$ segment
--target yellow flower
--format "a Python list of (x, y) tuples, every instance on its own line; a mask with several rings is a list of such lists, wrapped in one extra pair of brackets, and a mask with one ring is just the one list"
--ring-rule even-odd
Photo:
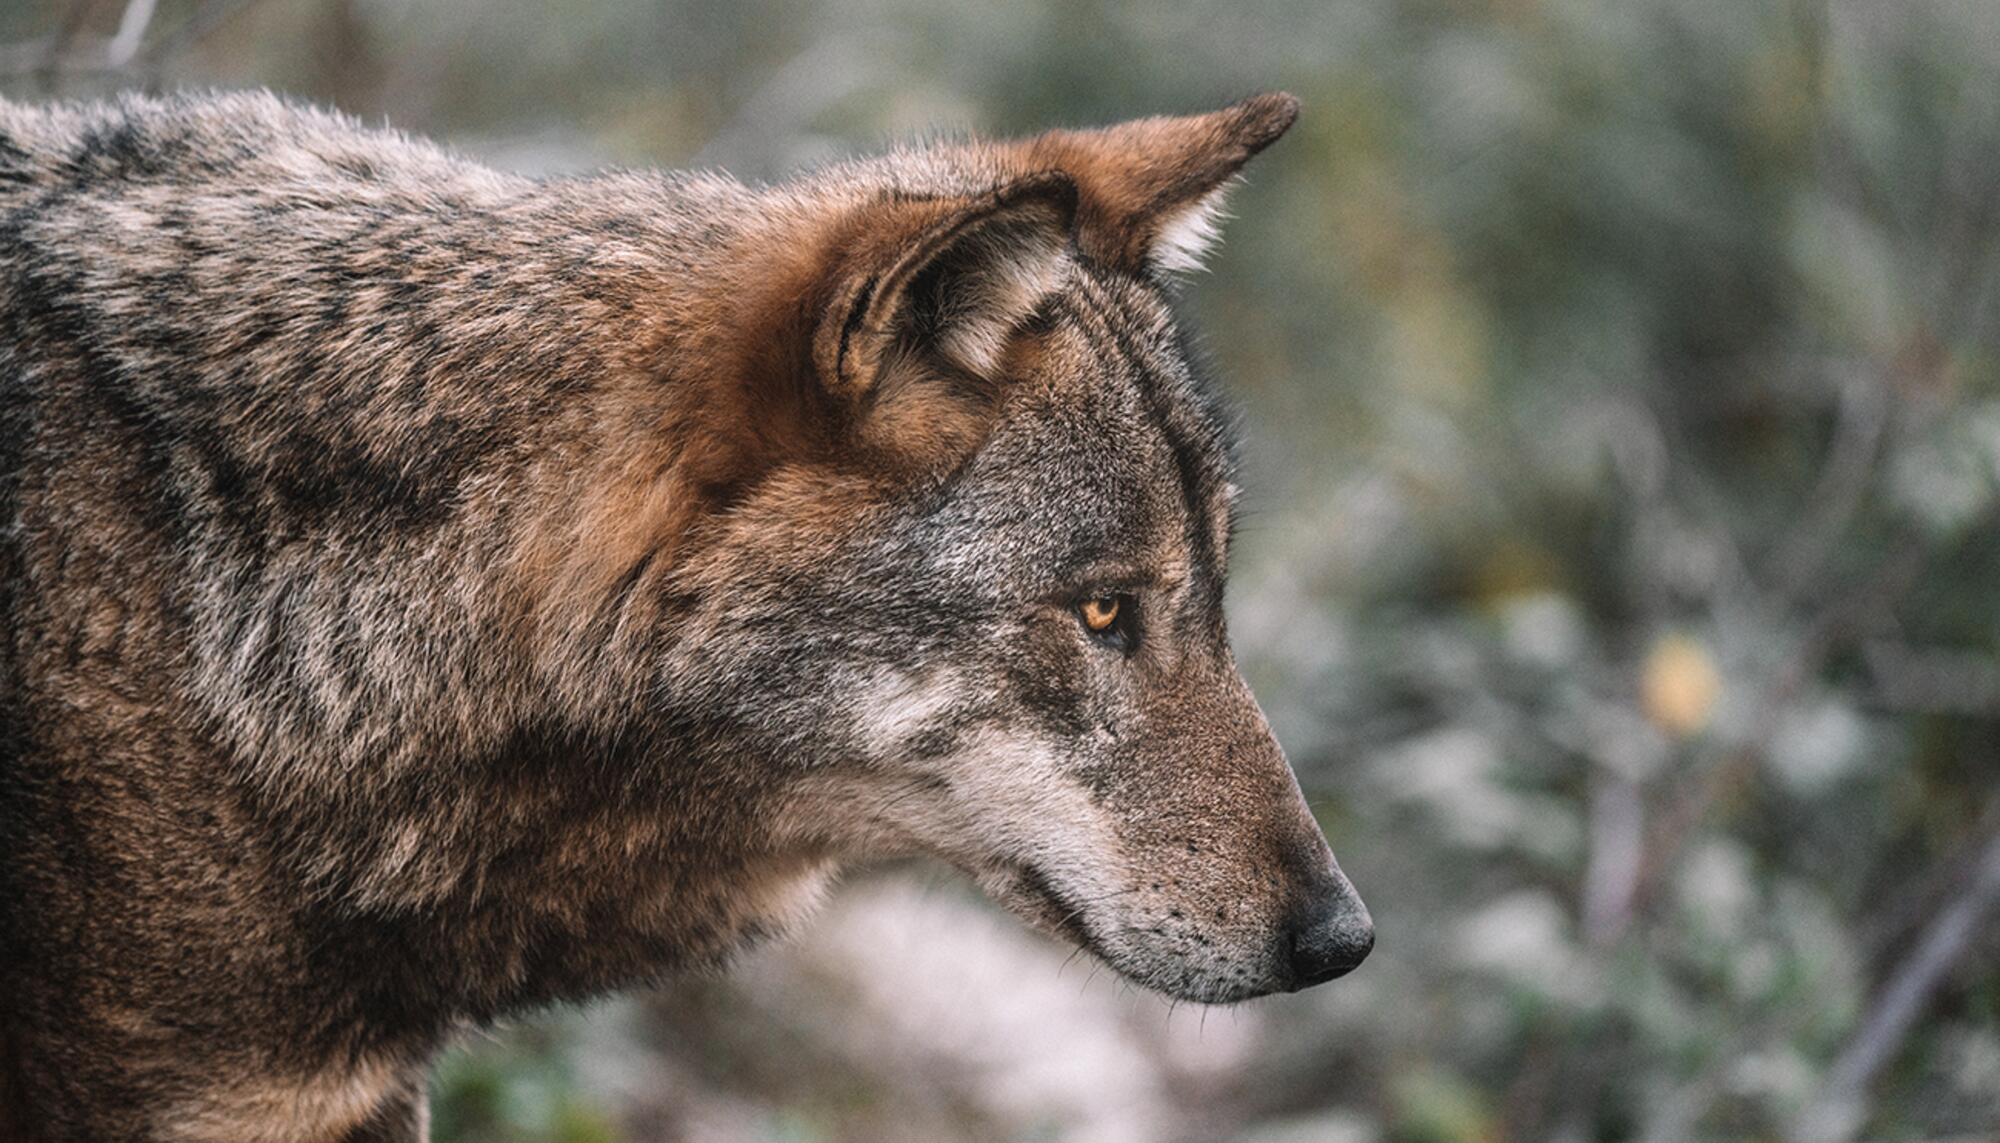
[(1698, 640), (1683, 634), (1670, 634), (1658, 640), (1646, 659), (1641, 682), (1642, 702), (1645, 713), (1658, 727), (1677, 738), (1696, 734), (1708, 725), (1721, 690), (1722, 680), (1706, 647)]

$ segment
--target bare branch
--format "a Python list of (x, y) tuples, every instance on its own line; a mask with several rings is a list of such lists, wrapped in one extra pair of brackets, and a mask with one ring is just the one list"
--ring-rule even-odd
[(147, 43), (157, 8), (157, 0), (126, 0), (117, 29), (110, 38), (78, 44), (79, 35), (96, 5), (90, 0), (82, 0), (69, 9), (55, 35), (0, 47), (0, 79), (33, 75), (44, 90), (54, 90), (61, 78), (72, 75), (114, 74), (140, 69), (148, 86), (155, 84), (163, 67), (174, 57), (194, 46), (233, 16), (247, 8), (257, 0), (209, 0), (170, 33)]
[(105, 64), (108, 69), (115, 70), (121, 69), (135, 57), (142, 45), (156, 8), (155, 0), (128, 0), (116, 31), (104, 48)]
[(1859, 370), (1842, 385), (1839, 422), (1820, 478), (1798, 517), (1800, 523), (1779, 546), (1774, 577), (1781, 598), (1793, 598), (1802, 593), (1823, 566), (1852, 521), (1865, 496), (1877, 464), (1880, 442), (1890, 418), (1890, 399), (1883, 381)]
[(1798, 1142), (1853, 1139), (1866, 1117), (1866, 1089), (1880, 1069), (1892, 1060), (1943, 978), (1963, 957), (1986, 916), (2000, 901), (2000, 833), (1990, 837), (1969, 883), (1937, 915), (1907, 959), (1897, 967), (1830, 1070), (1821, 1090), (1792, 1128), (1791, 1137)]
[(1626, 927), (1641, 868), (1645, 831), (1644, 808), (1637, 784), (1624, 775), (1599, 773), (1593, 786), (1589, 820), (1590, 852), (1582, 899), (1583, 930), (1594, 947), (1608, 946)]

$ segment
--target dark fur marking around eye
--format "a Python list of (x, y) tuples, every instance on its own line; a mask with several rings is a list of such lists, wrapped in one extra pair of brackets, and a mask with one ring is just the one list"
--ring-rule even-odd
[(1087, 599), (1075, 607), (1078, 617), (1090, 638), (1107, 648), (1128, 656), (1137, 651), (1143, 632), (1138, 599), (1126, 593), (1110, 593)]

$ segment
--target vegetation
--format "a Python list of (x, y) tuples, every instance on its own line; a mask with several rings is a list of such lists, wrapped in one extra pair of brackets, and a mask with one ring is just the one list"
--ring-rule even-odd
[[(1240, 653), (1348, 870), (1375, 908), (1380, 945), (1362, 972), (1328, 989), (1207, 1014), (1132, 994), (1001, 919), (936, 871), (896, 870), (858, 882), (815, 928), (732, 976), (546, 1019), (469, 1044), (438, 1073), (439, 1139), (1343, 1139), (1348, 1140), (1989, 1138), (2000, 1131), (2000, 528), (2000, 7), (1969, 1), (1715, 4), (1704, 0), (1272, 0), (1268, 3), (649, 1), (462, 7), (369, 0), (27, 2), (0, 9), (0, 91), (16, 97), (150, 83), (265, 84), (444, 138), (514, 168), (714, 164), (756, 178), (943, 124), (1001, 133), (1211, 105), (1269, 86), (1305, 99), (1302, 125), (1253, 169), (1214, 271), (1188, 284), (1185, 299), (1243, 416), (1250, 505), (1231, 604)], [(116, 59), (117, 28), (144, 3), (141, 35)]]

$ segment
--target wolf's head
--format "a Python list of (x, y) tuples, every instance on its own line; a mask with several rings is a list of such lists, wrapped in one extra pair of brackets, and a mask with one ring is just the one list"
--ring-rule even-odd
[(1354, 969), (1372, 947), (1372, 922), (1308, 811), (1282, 752), (1232, 658), (1222, 613), (1235, 493), (1223, 419), (1192, 369), (1169, 302), (1167, 275), (1197, 264), (1227, 182), (1294, 120), (1295, 100), (1271, 94), (1207, 115), (1054, 133), (1011, 144), (943, 144), (837, 168), (777, 190), (744, 248), (728, 308), (714, 323), (732, 364), (686, 416), (693, 481), (718, 508), (682, 578), (690, 597), (722, 595), (667, 685), (704, 691), (733, 729), (794, 775), (796, 827), (841, 855), (928, 851), (963, 868), (1017, 915), (1090, 949), (1132, 980), (1183, 998), (1220, 1002), (1315, 984)]

